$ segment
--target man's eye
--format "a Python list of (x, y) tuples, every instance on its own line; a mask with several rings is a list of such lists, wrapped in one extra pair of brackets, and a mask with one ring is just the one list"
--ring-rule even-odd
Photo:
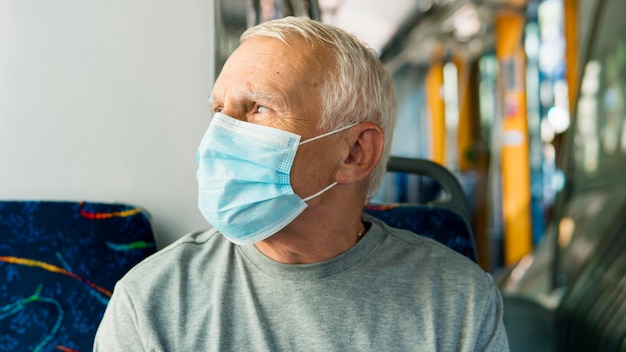
[(264, 113), (269, 111), (269, 109), (263, 106), (259, 106), (261, 105), (257, 106), (256, 111), (258, 113)]

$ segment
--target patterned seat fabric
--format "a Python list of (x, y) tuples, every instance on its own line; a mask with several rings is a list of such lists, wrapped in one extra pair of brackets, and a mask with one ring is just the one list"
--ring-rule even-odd
[(87, 203), (78, 202), (0, 201), (0, 351), (92, 351), (94, 336), (116, 282), (133, 266), (156, 250), (152, 227), (146, 213), (138, 208), (122, 204)]
[(477, 261), (473, 239), (469, 226), (465, 221), (462, 216), (451, 210), (445, 208), (422, 205), (391, 204), (389, 205), (367, 205), (363, 211), (382, 220), (389, 225), (393, 227), (409, 230), (418, 234), (435, 240), (458, 252), (475, 262)]

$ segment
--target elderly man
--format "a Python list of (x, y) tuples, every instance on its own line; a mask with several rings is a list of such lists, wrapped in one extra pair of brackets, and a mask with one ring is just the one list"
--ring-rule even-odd
[(207, 231), (187, 235), (132, 269), (117, 285), (96, 337), (95, 350), (107, 351), (508, 351), (500, 294), (483, 271), (468, 260), (437, 243), (406, 231), (391, 228), (361, 212), (365, 201), (376, 191), (389, 152), (396, 111), (393, 83), (374, 53), (342, 30), (304, 18), (287, 18), (263, 23), (244, 32), (239, 48), (229, 57), (210, 96), (214, 116), (198, 150), (199, 208), (213, 228)]

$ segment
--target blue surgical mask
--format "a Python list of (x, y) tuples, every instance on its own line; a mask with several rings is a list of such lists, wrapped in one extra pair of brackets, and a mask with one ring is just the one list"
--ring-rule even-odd
[(218, 112), (214, 117), (200, 144), (197, 155), (198, 161), (197, 179), (199, 186), (199, 196), (198, 207), (207, 221), (233, 243), (245, 245), (255, 243), (271, 236), (292, 222), (307, 206), (306, 201), (315, 198), (335, 186), (337, 182), (332, 183), (318, 192), (303, 199), (294, 193), (290, 181), (290, 173), (298, 146), (341, 131), (355, 125), (347, 126), (301, 142), (299, 135), (282, 130), (238, 120)]

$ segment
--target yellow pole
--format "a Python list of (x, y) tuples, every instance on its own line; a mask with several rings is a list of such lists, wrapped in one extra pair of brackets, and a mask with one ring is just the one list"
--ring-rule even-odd
[(573, 113), (578, 87), (578, 42), (577, 27), (579, 7), (578, 5), (579, 1), (577, 0), (564, 0), (563, 4), (564, 8), (564, 33), (566, 45), (565, 47), (566, 59), (566, 76), (568, 87), (569, 109), (571, 114)]
[(504, 232), (504, 264), (510, 266), (532, 250), (532, 242), (530, 206), (530, 168), (525, 86), (525, 55), (522, 43), (522, 35), (525, 24), (525, 18), (523, 13), (501, 13), (496, 16), (496, 54), (500, 61), (501, 70), (500, 81), (503, 102), (501, 159)]
[(458, 165), (460, 172), (473, 172), (476, 176), (476, 181), (469, 190), (472, 202), (474, 239), (478, 255), (478, 264), (486, 271), (490, 271), (490, 246), (487, 228), (487, 221), (488, 217), (486, 201), (487, 192), (488, 162), (488, 156), (484, 149), (480, 148), (481, 144), (479, 129), (481, 124), (479, 110), (479, 84), (477, 68), (477, 62), (466, 57), (459, 55), (455, 60), (458, 74), (459, 116), (457, 135)]
[(459, 117), (457, 131), (457, 144), (459, 171), (469, 171), (475, 163), (471, 158), (471, 152), (475, 142), (475, 137), (473, 124), (481, 122), (473, 120), (473, 108), (472, 104), (475, 102), (471, 97), (470, 91), (472, 82), (471, 79), (471, 72), (472, 68), (467, 59), (458, 56), (454, 61), (457, 67), (459, 103)]
[(442, 92), (444, 80), (443, 68), (444, 64), (441, 53), (442, 48), (433, 59), (426, 77), (426, 96), (428, 109), (430, 116), (430, 131), (431, 141), (430, 145), (431, 149), (430, 156), (431, 160), (441, 165), (446, 165), (446, 134), (445, 111), (445, 105)]

